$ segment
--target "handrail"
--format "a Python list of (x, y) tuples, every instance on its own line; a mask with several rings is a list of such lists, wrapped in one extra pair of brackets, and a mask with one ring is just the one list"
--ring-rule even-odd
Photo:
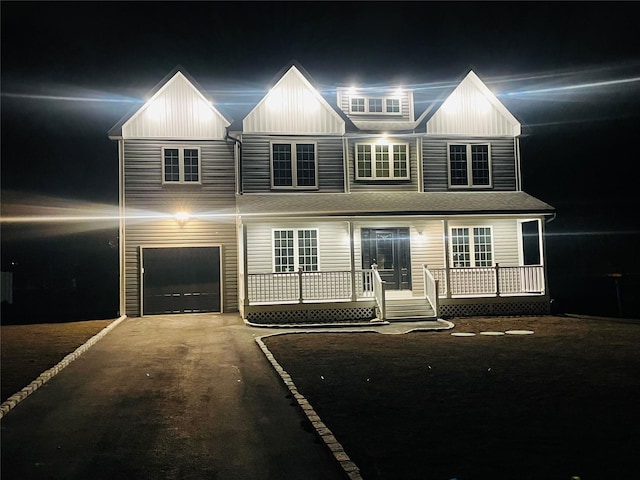
[(376, 265), (372, 265), (373, 275), (373, 287), (375, 299), (377, 304), (380, 311), (380, 320), (386, 320), (386, 282), (382, 280), (379, 273)]
[(439, 316), (439, 284), (438, 280), (435, 280), (432, 274), (429, 270), (426, 265), (423, 264), (424, 287), (425, 293), (425, 297), (431, 306), (433, 310), (437, 319)]

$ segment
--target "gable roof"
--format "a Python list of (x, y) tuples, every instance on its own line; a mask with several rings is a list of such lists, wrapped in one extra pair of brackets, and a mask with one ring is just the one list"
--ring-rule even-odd
[(501, 135), (512, 135), (516, 136), (521, 134), (521, 124), (506, 108), (472, 70), (467, 74), (437, 109), (429, 108), (417, 119), (416, 127), (420, 124), (430, 115), (426, 123), (427, 133), (446, 134)]
[(147, 109), (160, 94), (171, 84), (178, 79), (182, 79), (192, 88), (196, 95), (202, 99), (209, 107), (214, 115), (218, 117), (227, 125), (231, 124), (231, 120), (217, 108), (213, 106), (213, 101), (204, 92), (204, 90), (192, 76), (182, 67), (179, 65), (173, 69), (147, 94), (143, 105), (134, 107), (117, 122), (108, 132), (109, 138), (114, 139), (123, 137), (123, 128), (132, 122)]
[[(328, 116), (325, 120), (333, 119), (340, 130), (345, 131), (356, 131), (357, 129), (350, 120), (337, 106), (334, 101), (328, 99), (321, 92), (317, 84), (303, 67), (294, 60), (280, 70), (272, 82), (268, 91), (262, 98), (244, 118), (240, 126), (238, 121), (232, 125), (231, 130), (243, 129), (243, 131), (250, 130), (250, 126), (256, 127), (259, 122), (265, 122), (263, 109), (275, 95), (291, 96), (291, 102), (286, 102), (287, 98), (278, 99), (277, 104), (287, 103), (296, 107), (289, 114), (297, 115), (302, 118), (294, 119), (292, 123), (298, 125), (301, 121), (309, 118), (307, 114), (297, 110), (300, 104), (299, 92), (292, 92), (285, 89), (284, 92), (278, 88), (283, 88), (286, 81), (299, 82), (302, 93), (307, 92), (311, 96), (306, 98), (317, 100)], [(288, 127), (277, 125), (274, 127), (285, 130), (277, 133), (288, 133)], [(275, 126), (271, 125), (266, 128), (273, 127)], [(314, 128), (318, 128), (318, 124)], [(293, 131), (289, 133), (297, 133)]]

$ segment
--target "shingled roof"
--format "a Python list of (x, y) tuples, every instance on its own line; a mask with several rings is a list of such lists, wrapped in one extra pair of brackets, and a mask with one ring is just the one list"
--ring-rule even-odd
[(259, 194), (246, 194), (237, 196), (237, 213), (244, 216), (258, 216), (262, 215), (285, 217), (328, 216), (440, 215), (499, 214), (551, 214), (555, 211), (553, 207), (522, 191), (506, 192), (367, 192), (327, 194), (323, 193)]

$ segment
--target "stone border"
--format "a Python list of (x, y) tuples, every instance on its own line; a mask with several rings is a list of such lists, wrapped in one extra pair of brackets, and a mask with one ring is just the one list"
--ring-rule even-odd
[(289, 375), (282, 367), (268, 349), (261, 339), (270, 336), (289, 334), (287, 333), (280, 333), (273, 335), (267, 335), (255, 338), (255, 340), (282, 380), (320, 438), (329, 449), (347, 476), (351, 480), (362, 480), (359, 469), (355, 463), (351, 460), (341, 445), (329, 429), (322, 421), (311, 405), (299, 391)]
[(4, 402), (0, 406), (0, 420), (11, 410), (18, 404), (30, 395), (56, 375), (90, 348), (101, 339), (109, 332), (123, 321), (127, 317), (124, 315), (114, 321), (80, 346), (73, 352), (65, 356), (58, 364), (39, 375), (36, 379), (16, 393), (11, 396)]

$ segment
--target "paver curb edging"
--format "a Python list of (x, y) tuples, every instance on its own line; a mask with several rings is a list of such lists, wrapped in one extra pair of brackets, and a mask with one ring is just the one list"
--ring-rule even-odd
[(342, 446), (328, 428), (322, 421), (311, 405), (299, 391), (289, 375), (278, 362), (263, 342), (262, 338), (278, 335), (288, 334), (286, 333), (279, 333), (274, 335), (267, 335), (255, 338), (255, 340), (282, 380), (314, 429), (320, 438), (331, 452), (334, 457), (350, 480), (362, 480), (359, 469), (356, 464), (352, 461), (344, 450)]
[(0, 405), (0, 420), (19, 403), (30, 395), (56, 375), (90, 348), (101, 339), (109, 332), (123, 321), (127, 317), (123, 315), (93, 336), (71, 353), (65, 356), (58, 364), (39, 375), (36, 379), (16, 393), (11, 396)]

